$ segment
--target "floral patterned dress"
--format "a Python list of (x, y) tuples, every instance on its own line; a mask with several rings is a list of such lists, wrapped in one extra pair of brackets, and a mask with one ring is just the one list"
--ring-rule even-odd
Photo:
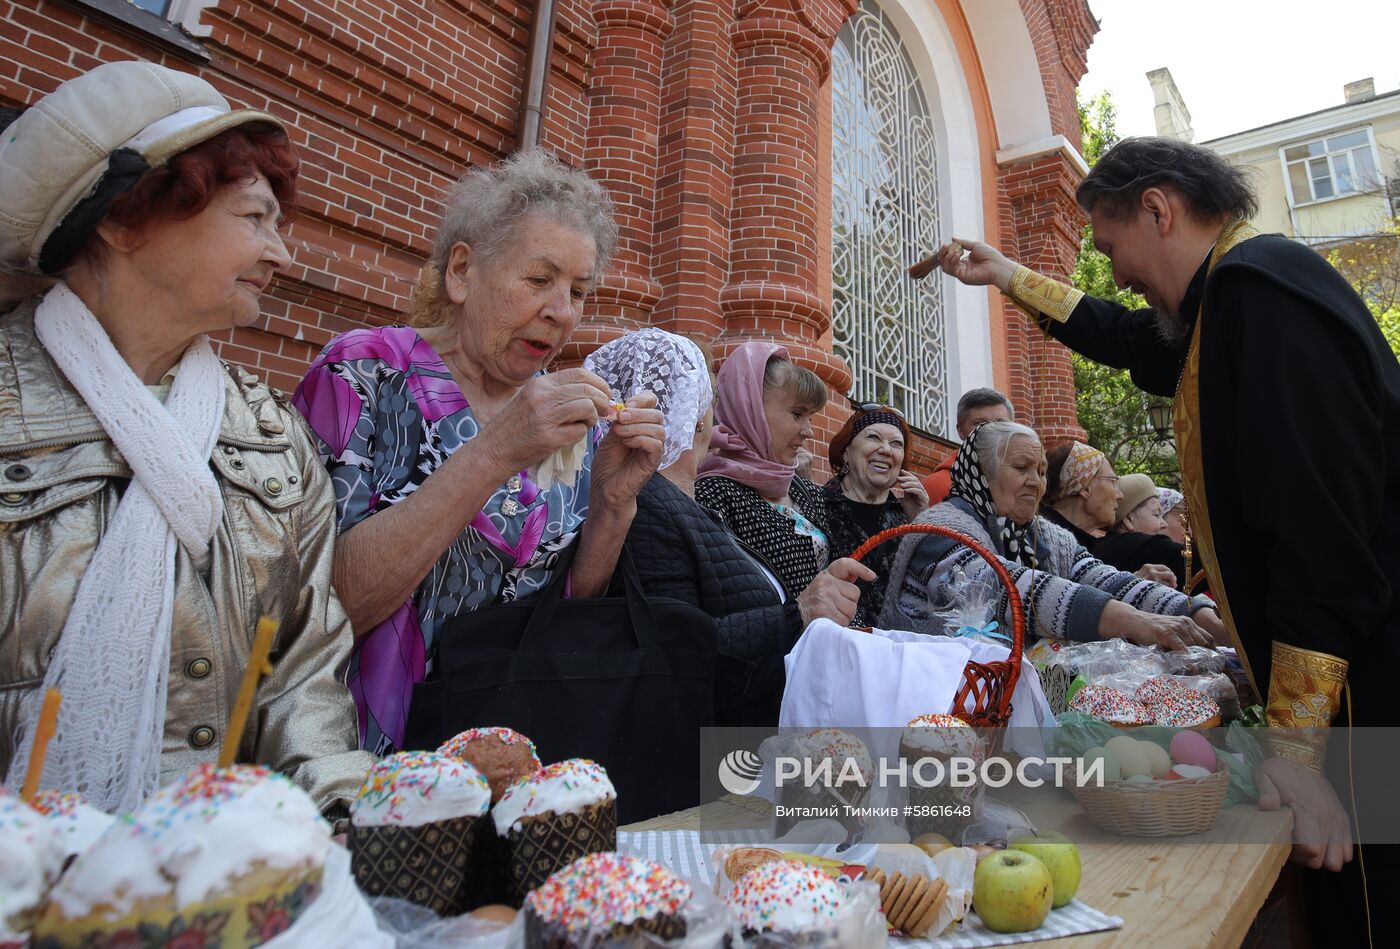
[[(313, 364), (294, 394), (294, 403), (309, 422), (335, 489), (339, 531), (343, 532), (410, 495), (460, 447), (481, 429), (465, 397), (436, 351), (411, 328), (387, 327), (352, 331), (332, 340)], [(560, 553), (575, 539), (587, 513), (593, 443), (590, 439), (583, 468), (576, 482), (541, 491), (525, 470), (498, 487), (456, 541), (440, 556), (415, 592), (388, 618), (360, 637), (351, 661), (348, 682), (358, 708), (361, 746), (379, 755), (401, 747), (413, 686), (430, 672), (438, 636), (446, 621), (472, 610), (530, 595), (547, 586)]]

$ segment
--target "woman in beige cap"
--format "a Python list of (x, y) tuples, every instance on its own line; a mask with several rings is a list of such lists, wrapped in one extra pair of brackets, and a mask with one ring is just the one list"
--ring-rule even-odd
[[(1099, 559), (1125, 571), (1136, 572), (1152, 565), (1161, 565), (1171, 572), (1174, 582), (1169, 584), (1178, 589), (1185, 589), (1183, 545), (1165, 534), (1166, 526), (1157, 487), (1147, 474), (1128, 474), (1120, 478), (1119, 487), (1122, 497), (1117, 505), (1114, 522), (1107, 535), (1096, 546), (1094, 552)], [(1155, 578), (1166, 584), (1166, 578)]]
[(262, 112), (235, 111), (202, 79), (144, 62), (106, 64), (59, 87), (20, 116), (0, 137), (0, 266), (10, 273), (55, 275), (59, 282), (8, 311), (0, 322), (0, 772), (12, 789), (24, 781), (40, 699), (46, 687), (61, 688), (64, 699), (41, 785), (80, 793), (103, 811), (126, 810), (198, 762), (216, 760), (259, 616), (278, 620), (271, 674), (263, 683), (236, 757), (291, 773), (325, 808), (353, 796), (370, 760), (355, 749), (353, 704), (341, 679), (351, 644), (350, 626), (330, 585), (334, 507), (327, 477), (301, 425), (280, 394), (215, 358), (207, 334), (256, 321), (261, 293), (290, 259), (279, 230), (295, 196), (299, 160), (278, 120)]

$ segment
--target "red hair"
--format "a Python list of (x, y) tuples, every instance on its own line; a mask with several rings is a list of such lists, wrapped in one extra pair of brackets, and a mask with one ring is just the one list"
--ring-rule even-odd
[(285, 218), (290, 216), (295, 202), (300, 160), (295, 148), (282, 130), (268, 125), (249, 124), (228, 130), (175, 156), (164, 165), (145, 174), (132, 189), (114, 198), (105, 218), (115, 224), (136, 230), (158, 219), (185, 220), (202, 213), (221, 186), (250, 180), (260, 174), (266, 178)]

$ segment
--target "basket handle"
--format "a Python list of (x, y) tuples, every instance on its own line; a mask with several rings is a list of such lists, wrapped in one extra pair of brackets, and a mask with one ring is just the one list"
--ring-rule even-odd
[[(858, 562), (880, 544), (914, 533), (941, 535), (951, 539), (969, 548), (987, 562), (1007, 591), (1011, 616), (1012, 642), (1009, 659), (1011, 665), (1007, 695), (1013, 692), (1019, 677), (1024, 646), (1025, 628), (1025, 614), (1024, 605), (1018, 590), (1008, 571), (1000, 559), (977, 541), (955, 530), (937, 525), (913, 523), (887, 529), (871, 536), (848, 556)], [(887, 595), (895, 595), (893, 591), (887, 591)]]

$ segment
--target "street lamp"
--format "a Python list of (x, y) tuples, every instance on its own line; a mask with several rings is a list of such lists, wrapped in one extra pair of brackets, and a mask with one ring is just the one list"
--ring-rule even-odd
[(1172, 404), (1162, 400), (1150, 400), (1147, 406), (1147, 411), (1151, 427), (1154, 430), (1157, 442), (1166, 442), (1172, 438)]

